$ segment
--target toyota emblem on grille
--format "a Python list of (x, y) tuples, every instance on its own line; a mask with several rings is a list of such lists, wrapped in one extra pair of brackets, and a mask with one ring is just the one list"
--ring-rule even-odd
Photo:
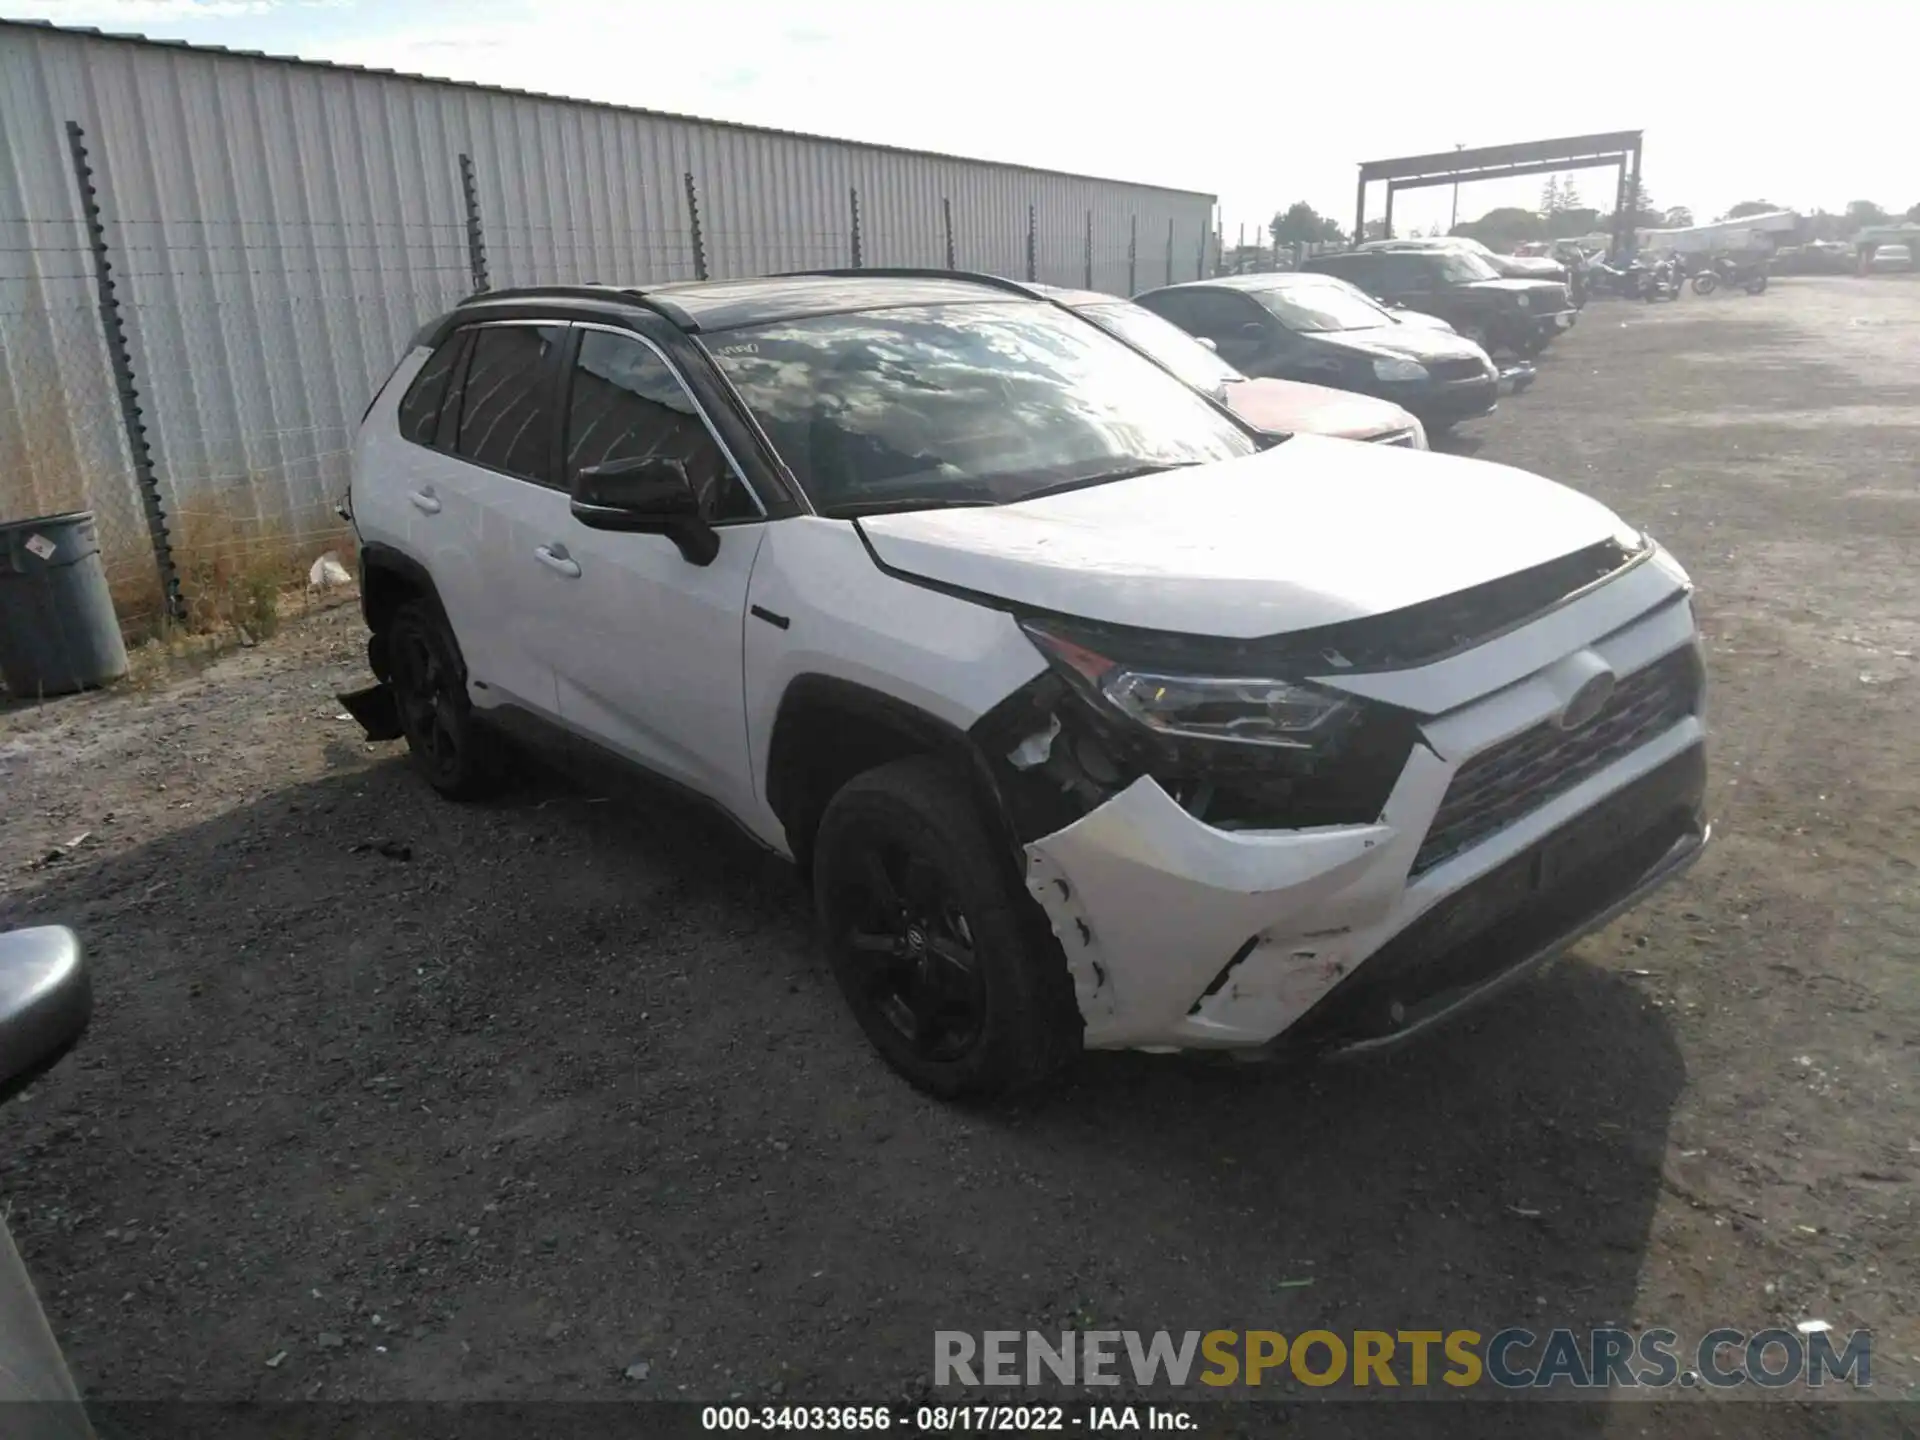
[(1612, 672), (1602, 671), (1591, 676), (1578, 688), (1554, 720), (1555, 726), (1564, 731), (1572, 731), (1584, 727), (1599, 715), (1613, 695), (1616, 682)]

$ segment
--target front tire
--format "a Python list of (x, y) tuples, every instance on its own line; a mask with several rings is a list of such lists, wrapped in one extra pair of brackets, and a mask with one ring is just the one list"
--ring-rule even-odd
[(1064, 959), (965, 783), (936, 759), (918, 756), (876, 768), (850, 781), (828, 804), (813, 849), (816, 907), (835, 978), (866, 1035), (887, 1062), (916, 1087), (945, 1099), (998, 1097), (1032, 1086), (1056, 1072), (1079, 1048), (1080, 1024)]
[(447, 798), (462, 801), (482, 798), (498, 789), (501, 773), (494, 739), (476, 719), (467, 693), (464, 663), (450, 626), (436, 605), (416, 599), (398, 608), (386, 632), (385, 652), (400, 724), (414, 763), (434, 789)]
[(1703, 272), (1692, 277), (1692, 287), (1696, 293), (1704, 296), (1712, 293), (1718, 284), (1718, 277), (1711, 272)]

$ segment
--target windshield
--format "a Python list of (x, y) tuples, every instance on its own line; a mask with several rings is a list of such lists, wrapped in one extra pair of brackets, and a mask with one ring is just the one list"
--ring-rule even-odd
[(1225, 386), (1246, 378), (1209, 348), (1166, 319), (1140, 306), (1119, 302), (1109, 305), (1090, 305), (1081, 313), (1153, 358), (1186, 383), (1209, 394), (1216, 394)]
[(804, 318), (736, 329), (707, 337), (706, 344), (818, 511), (828, 514), (1014, 502), (1046, 490), (1251, 454), (1257, 443), (1220, 411), (1157, 365), (1064, 309), (1029, 302), (925, 306)]
[(1248, 291), (1253, 298), (1291, 330), (1298, 333), (1319, 333), (1380, 328), (1395, 323), (1394, 316), (1352, 284), (1329, 277)]
[(1463, 283), (1472, 281), (1501, 278), (1498, 270), (1477, 254), (1462, 250), (1433, 251), (1440, 264), (1441, 273), (1449, 283)]

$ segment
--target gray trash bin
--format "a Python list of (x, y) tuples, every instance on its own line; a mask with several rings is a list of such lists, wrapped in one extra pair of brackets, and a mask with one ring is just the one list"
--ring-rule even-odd
[(0, 525), (0, 678), (13, 698), (63, 694), (109, 683), (127, 674), (129, 662), (104, 573), (93, 512), (81, 511)]

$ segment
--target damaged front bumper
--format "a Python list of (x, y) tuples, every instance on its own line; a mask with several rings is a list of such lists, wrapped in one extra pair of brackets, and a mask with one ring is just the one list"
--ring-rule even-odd
[[(1428, 720), (1376, 823), (1295, 830), (1221, 830), (1193, 817), (1150, 777), (1141, 777), (1076, 820), (1025, 845), (1028, 888), (1047, 916), (1069, 965), (1089, 1047), (1333, 1053), (1394, 1045), (1485, 998), (1683, 873), (1706, 846), (1704, 729), (1694, 701), (1598, 754), (1583, 769), (1555, 771), (1552, 755), (1525, 761), (1541, 785), (1486, 826), (1461, 834), (1448, 795), (1464, 768), (1558, 730), (1571, 691), (1600, 664), (1618, 676), (1623, 706), (1653, 677), (1698, 662), (1691, 609), (1683, 600), (1583, 646), (1540, 670)], [(1524, 631), (1506, 642), (1528, 650)]]
[(1311, 1052), (1382, 1048), (1456, 1014), (1612, 919), (1685, 871), (1703, 851), (1711, 831), (1701, 812), (1706, 763), (1696, 721), (1651, 748), (1664, 759), (1630, 758), (1640, 774), (1597, 799), (1613, 775), (1595, 777), (1468, 854), (1475, 873), (1456, 880), (1458, 861), (1409, 883), (1408, 868), (1425, 829), (1396, 821), (1437, 805), (1448, 767), (1428, 750), (1417, 755), (1382, 824), (1308, 831), (1228, 834), (1194, 820), (1148, 778), (1080, 821), (1028, 846), (1028, 887), (1046, 912), (1068, 958), (1089, 1048), (1301, 1050)]
[(1537, 375), (1537, 368), (1529, 362), (1515, 362), (1502, 367), (1498, 375), (1499, 392), (1502, 396), (1515, 395), (1523, 392), (1531, 386)]
[(370, 741), (388, 741), (402, 738), (404, 733), (400, 721), (397, 703), (390, 682), (382, 681), (357, 691), (340, 693), (336, 697), (339, 704), (358, 723)]

